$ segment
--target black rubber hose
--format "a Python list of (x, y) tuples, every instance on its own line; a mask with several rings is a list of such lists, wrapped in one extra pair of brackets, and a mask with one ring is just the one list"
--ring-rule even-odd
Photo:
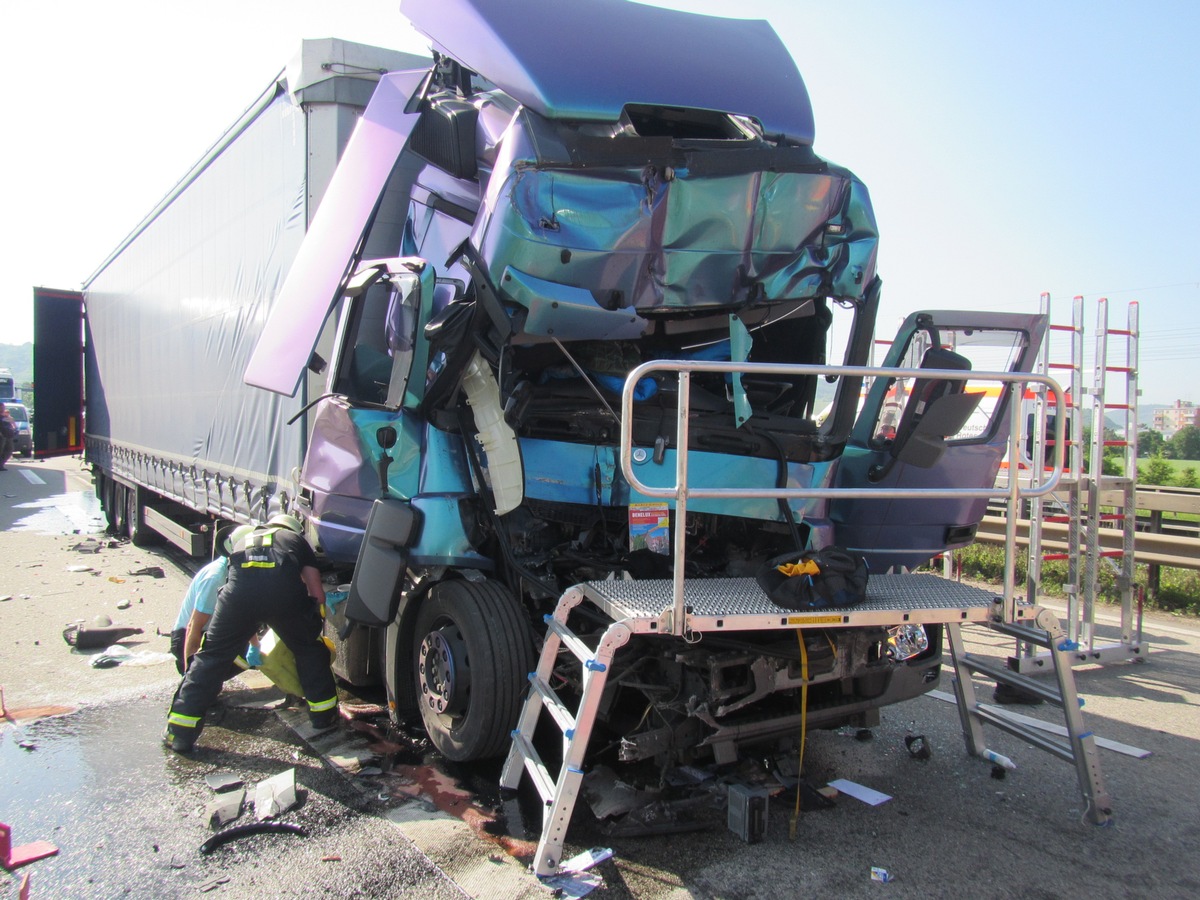
[(307, 832), (301, 827), (294, 824), (268, 821), (251, 823), (233, 827), (212, 836), (201, 845), (199, 849), (201, 854), (208, 854), (217, 848), (229, 842), (249, 835), (265, 833), (275, 833), (294, 834), (307, 838)]

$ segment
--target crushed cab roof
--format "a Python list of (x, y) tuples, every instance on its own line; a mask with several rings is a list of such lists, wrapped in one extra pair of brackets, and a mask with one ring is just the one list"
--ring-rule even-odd
[(751, 116), (759, 120), (768, 135), (784, 135), (793, 142), (811, 145), (814, 130), (811, 104), (800, 73), (779, 37), (767, 21), (723, 18), (664, 9), (623, 0), (402, 0), (401, 12), (432, 41), (436, 50), (478, 73), (529, 108), (546, 117), (567, 120), (616, 121), (626, 103), (697, 108)]

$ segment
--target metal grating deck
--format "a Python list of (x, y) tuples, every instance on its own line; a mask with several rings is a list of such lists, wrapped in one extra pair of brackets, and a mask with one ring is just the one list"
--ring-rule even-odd
[[(750, 630), (808, 627), (891, 625), (910, 623), (978, 622), (990, 619), (997, 598), (993, 592), (951, 581), (929, 574), (873, 575), (869, 579), (867, 600), (855, 607), (804, 612), (784, 609), (772, 603), (753, 578), (695, 579), (685, 581), (684, 602), (690, 611), (689, 631)], [(578, 586), (584, 597), (617, 621), (625, 621), (634, 632), (659, 632), (663, 614), (673, 609), (673, 581), (667, 580), (589, 582)]]

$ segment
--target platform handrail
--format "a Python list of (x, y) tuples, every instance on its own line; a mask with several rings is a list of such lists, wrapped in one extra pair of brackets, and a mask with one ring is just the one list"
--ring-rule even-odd
[[(619, 459), (622, 473), (631, 488), (646, 497), (674, 500), (676, 516), (673, 556), (673, 607), (670, 618), (671, 633), (682, 636), (688, 632), (684, 587), (687, 503), (690, 498), (848, 499), (959, 498), (1008, 498), (1010, 510), (1018, 509), (1019, 500), (1052, 494), (1064, 472), (1064, 391), (1054, 378), (1034, 373), (889, 367), (870, 367), (734, 362), (656, 360), (636, 366), (626, 377), (621, 400)], [(851, 488), (837, 487), (779, 488), (741, 488), (690, 485), (688, 480), (690, 384), (693, 372), (855, 378), (912, 378), (1000, 383), (1017, 386), (1041, 385), (1056, 406), (1053, 465), (1037, 485), (1022, 485), (1019, 479), (1012, 479), (1006, 488)], [(675, 484), (658, 488), (642, 483), (633, 470), (633, 426), (634, 392), (639, 382), (654, 372), (675, 372), (679, 381), (675, 438), (676, 462)], [(1009, 391), (1008, 459), (1019, 460), (1022, 432), (1021, 404), (1012, 400), (1022, 392)], [(1006, 567), (1002, 620), (1012, 622), (1015, 602), (1012, 567)], [(1013, 554), (1016, 546), (1016, 518), (1010, 514), (1006, 529), (1006, 553)]]

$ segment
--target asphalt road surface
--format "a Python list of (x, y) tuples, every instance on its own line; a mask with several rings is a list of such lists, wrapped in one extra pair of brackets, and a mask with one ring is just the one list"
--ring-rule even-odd
[[(178, 758), (159, 744), (166, 707), (178, 679), (165, 656), (169, 631), (190, 574), (174, 555), (109, 540), (79, 459), (11, 463), (0, 479), (0, 683), (11, 718), (0, 724), (0, 820), (13, 827), (13, 844), (49, 840), (59, 853), (0, 877), (0, 897), (17, 897), (21, 875), (30, 875), (30, 897), (464, 897), (550, 897), (552, 891), (524, 869), (540, 826), (536, 798), (501, 799), (495, 789), (496, 765), (454, 768), (437, 761), (417, 734), (387, 732), (367, 697), (344, 695), (342, 728), (326, 736), (307, 735), (304, 714), (252, 675), (231, 681), (194, 758)], [(594, 898), (957, 897), (1192, 897), (1200, 894), (1200, 743), (1200, 630), (1194, 620), (1155, 617), (1146, 623), (1147, 663), (1084, 667), (1076, 672), (1088, 725), (1102, 737), (1151, 752), (1144, 759), (1102, 749), (1101, 766), (1116, 812), (1110, 827), (1083, 823), (1083, 801), (1072, 767), (1007, 735), (989, 732), (989, 745), (1016, 761), (1017, 770), (996, 781), (987, 762), (967, 757), (954, 705), (928, 696), (887, 709), (869, 736), (849, 731), (810, 734), (804, 754), (805, 778), (817, 785), (842, 777), (892, 797), (876, 807), (841, 794), (832, 808), (802, 812), (795, 841), (788, 838), (794, 798), (787, 790), (771, 797), (764, 840), (748, 845), (727, 829), (721, 786), (728, 781), (761, 779), (788, 760), (748, 760), (694, 788), (676, 788), (679, 833), (639, 837), (612, 831), (625, 820), (598, 821), (581, 802), (569, 832), (568, 852), (611, 846), (615, 856), (592, 870), (600, 879)], [(299, 803), (278, 820), (306, 831), (243, 837), (203, 855), (198, 848), (213, 834), (205, 810), (215, 797), (204, 776), (225, 772), (243, 781), (252, 796), (257, 782), (294, 769)], [(90, 666), (96, 651), (74, 652), (61, 637), (64, 627), (99, 615), (144, 630), (124, 641), (134, 658), (110, 669)], [(984, 630), (967, 638), (972, 652), (1008, 655), (1011, 644)], [(922, 735), (930, 758), (914, 759), (904, 742)], [(1051, 708), (1020, 708), (1020, 712), (1053, 722)], [(872, 867), (888, 870), (890, 882), (872, 881)], [(1102, 637), (1117, 633), (1101, 614)], [(250, 810), (233, 824), (256, 822)]]

